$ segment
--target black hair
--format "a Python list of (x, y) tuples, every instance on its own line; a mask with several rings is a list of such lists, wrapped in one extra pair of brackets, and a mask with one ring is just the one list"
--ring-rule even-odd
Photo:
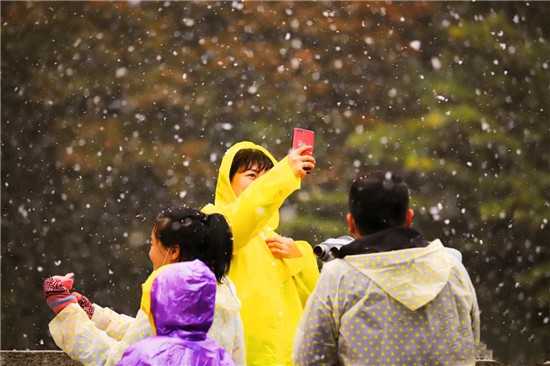
[(259, 171), (261, 172), (272, 169), (274, 165), (272, 160), (262, 151), (258, 149), (250, 148), (246, 148), (238, 151), (234, 156), (230, 170), (229, 179), (231, 181), (236, 173), (242, 171), (246, 171), (256, 166)]
[(168, 249), (176, 245), (180, 246), (180, 254), (179, 261), (189, 261), (198, 259), (205, 263), (214, 273), (219, 283), (229, 270), (233, 249), (233, 237), (228, 223), (222, 214), (206, 214), (196, 209), (184, 206), (170, 208), (161, 212), (158, 216), (153, 228), (153, 234), (160, 244)]
[(391, 227), (404, 225), (406, 221), (406, 217), (409, 206), (409, 189), (405, 182), (398, 176), (389, 171), (385, 172), (376, 170), (358, 177), (353, 182), (349, 194), (349, 210), (354, 219), (355, 224), (361, 235), (368, 235)]

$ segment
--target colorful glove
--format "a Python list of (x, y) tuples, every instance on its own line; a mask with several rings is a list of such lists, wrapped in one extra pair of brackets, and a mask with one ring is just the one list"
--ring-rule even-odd
[(52, 277), (54, 279), (58, 279), (63, 285), (67, 290), (71, 290), (71, 289), (73, 285), (73, 281), (74, 273), (70, 272), (72, 273), (67, 273), (66, 275), (62, 276), (57, 275)]
[(75, 296), (75, 297), (78, 301), (78, 303), (80, 306), (86, 313), (91, 320), (92, 317), (95, 309), (91, 301), (85, 296), (84, 296), (77, 292), (73, 292), (71, 295)]
[[(55, 276), (59, 278), (51, 277), (47, 278), (44, 282), (43, 286), (45, 299), (49, 307), (57, 314), (67, 306), (72, 303), (79, 303), (76, 297), (70, 293), (61, 280), (59, 279), (60, 276)], [(72, 282), (71, 285), (72, 288)]]
[(73, 282), (74, 273), (69, 273), (63, 276), (56, 275), (46, 279), (44, 282), (44, 294), (47, 302), (50, 307), (57, 314), (63, 309), (71, 303), (78, 303), (80, 307), (84, 310), (90, 319), (92, 318), (95, 309), (89, 299), (77, 292), (69, 293), (72, 288), (74, 281)]

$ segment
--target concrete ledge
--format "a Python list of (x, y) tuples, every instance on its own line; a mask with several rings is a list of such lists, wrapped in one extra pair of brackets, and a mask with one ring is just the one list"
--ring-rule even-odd
[(33, 350), (20, 351), (16, 350), (10, 351), (1, 350), (0, 353), (0, 366), (30, 366), (41, 365), (46, 366), (50, 365), (63, 366), (83, 366), (80, 362), (71, 359), (65, 352), (61, 351), (47, 350), (49, 351), (31, 351)]
[[(0, 353), (0, 366), (33, 366), (37, 365), (48, 366), (83, 366), (80, 362), (71, 359), (65, 352), (56, 350), (13, 350), (9, 351), (3, 349)], [(480, 359), (476, 361), (475, 366), (511, 366), (511, 365), (488, 359)], [(537, 366), (550, 365), (550, 362), (536, 364)]]

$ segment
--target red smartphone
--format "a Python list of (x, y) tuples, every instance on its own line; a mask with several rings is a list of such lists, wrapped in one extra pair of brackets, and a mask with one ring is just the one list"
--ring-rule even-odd
[[(315, 134), (314, 131), (309, 130), (300, 128), (294, 128), (293, 134), (292, 151), (303, 146), (311, 146), (313, 147)], [(313, 156), (313, 148), (309, 149), (302, 154), (308, 154)]]
[[(309, 130), (300, 128), (295, 128), (293, 132), (293, 136), (292, 151), (303, 146), (312, 146), (312, 148), (306, 150), (302, 155), (307, 154), (313, 156), (313, 150), (314, 138), (315, 134), (314, 131)], [(308, 175), (311, 171), (311, 168), (304, 168), (304, 170)]]

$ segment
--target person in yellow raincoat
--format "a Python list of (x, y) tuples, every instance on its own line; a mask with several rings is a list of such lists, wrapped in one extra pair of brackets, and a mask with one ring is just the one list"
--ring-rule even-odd
[(300, 187), (302, 178), (306, 177), (305, 169), (313, 170), (316, 160), (310, 155), (301, 155), (309, 148), (305, 146), (293, 151), (278, 163), (265, 148), (245, 140), (228, 149), (222, 160), (219, 172), (214, 203), (202, 208), (205, 213), (217, 212), (224, 215), (230, 223), (234, 237), (234, 250), (230, 270), (228, 275), (233, 281), (242, 304), (241, 312), (244, 328), (247, 365), (290, 365), (293, 339), (297, 325), (308, 297), (315, 286), (319, 273), (317, 262), (309, 243), (279, 236), (275, 231), (279, 222), (279, 209), (287, 197)]

